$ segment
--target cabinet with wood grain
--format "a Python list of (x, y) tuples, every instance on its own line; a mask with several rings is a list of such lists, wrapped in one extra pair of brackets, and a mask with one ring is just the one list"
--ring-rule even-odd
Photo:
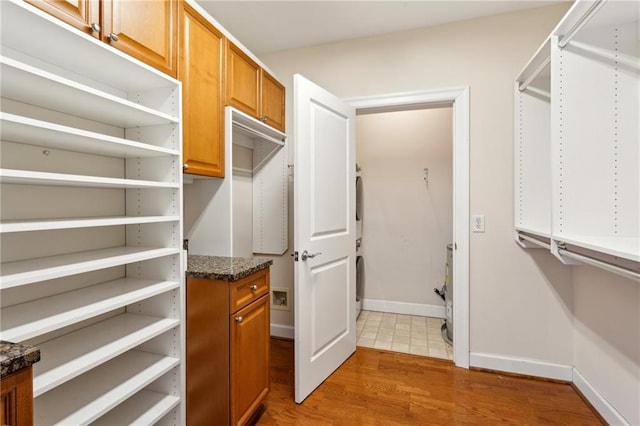
[(227, 40), (226, 91), (226, 104), (235, 108), (281, 131), (285, 131), (285, 87), (262, 68), (237, 46)]
[(191, 6), (184, 2), (181, 18), (181, 29), (178, 77), (183, 83), (183, 168), (185, 173), (215, 177), (224, 177), (224, 160), (225, 156), (224, 135), (223, 70), (225, 36)]
[(31, 4), (82, 31), (107, 43), (113, 47), (126, 53), (174, 77), (177, 73), (177, 32), (178, 0), (140, 1), (114, 0), (78, 0), (74, 2), (54, 0), (26, 0)]
[(269, 390), (269, 353), (270, 325), (269, 302), (269, 269), (267, 268), (233, 282), (227, 278), (215, 279), (190, 277), (188, 270), (186, 311), (187, 325), (187, 423), (191, 425), (203, 424), (244, 425), (260, 410), (261, 405)]

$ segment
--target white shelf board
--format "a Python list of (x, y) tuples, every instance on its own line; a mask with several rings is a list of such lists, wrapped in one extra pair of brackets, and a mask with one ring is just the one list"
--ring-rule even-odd
[(177, 248), (158, 248), (123, 246), (62, 255), (11, 262), (0, 264), (0, 290), (28, 284), (97, 270), (177, 254), (182, 251)]
[(58, 424), (73, 425), (87, 424), (97, 419), (179, 364), (179, 359), (138, 351), (130, 351), (114, 359), (39, 397), (34, 400), (34, 424), (41, 425), (54, 425)]
[(516, 231), (527, 232), (525, 233), (533, 234), (538, 236), (547, 238), (551, 238), (551, 234), (550, 234), (549, 230), (543, 231), (538, 229), (527, 227), (517, 225), (516, 228), (515, 226)]
[(181, 402), (179, 397), (146, 390), (143, 389), (109, 412), (92, 424), (92, 426), (136, 425), (154, 425)]
[(0, 222), (0, 234), (5, 233), (34, 231), (68, 229), (125, 225), (147, 224), (151, 223), (174, 222), (179, 221), (179, 216), (146, 216), (134, 217), (130, 216), (128, 217), (106, 217), (84, 218), (71, 218), (40, 220), (9, 220)]
[(58, 186), (83, 187), (104, 188), (118, 188), (122, 189), (133, 188), (170, 188), (175, 189), (179, 188), (179, 183), (163, 182), (115, 178), (55, 173), (7, 169), (0, 169), (0, 183), (12, 184), (35, 185)]
[(2, 97), (29, 104), (124, 128), (156, 125), (180, 122), (178, 118), (130, 101), (75, 82), (9, 58), (0, 56), (0, 72), (2, 76), (0, 83), (0, 89)]
[(65, 126), (7, 113), (0, 112), (0, 136), (3, 141), (7, 141), (33, 145), (56, 149), (122, 158), (173, 156), (179, 155), (178, 151), (148, 144)]
[(21, 0), (2, 0), (0, 4), (2, 9), (0, 27), (2, 44), (16, 50), (81, 75), (91, 76), (95, 81), (125, 91), (143, 91), (163, 87), (173, 87), (177, 84), (174, 79), (118, 50), (112, 48), (102, 41), (83, 33)]
[(80, 289), (4, 308), (0, 313), (3, 340), (15, 342), (20, 342), (108, 312), (177, 288), (181, 284), (173, 281), (159, 281), (128, 278), (124, 278)]
[(145, 342), (179, 325), (179, 319), (153, 317), (129, 313), (125, 313), (95, 324), (38, 345), (42, 355), (40, 362), (34, 364), (33, 392), (36, 397), (68, 381), (93, 368), (100, 365)]
[(552, 236), (555, 240), (587, 249), (603, 253), (636, 262), (640, 262), (640, 238), (636, 237), (609, 237), (587, 236), (575, 236), (560, 234)]

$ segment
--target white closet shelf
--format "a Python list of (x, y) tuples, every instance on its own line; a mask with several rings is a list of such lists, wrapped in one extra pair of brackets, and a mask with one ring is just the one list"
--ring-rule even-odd
[(176, 156), (180, 153), (175, 150), (83, 130), (7, 113), (0, 113), (0, 134), (2, 140), (70, 151), (121, 158)]
[(551, 238), (551, 235), (549, 230), (541, 230), (536, 228), (530, 227), (520, 226), (516, 225), (516, 228), (515, 226), (516, 231), (524, 232), (547, 238)]
[[(71, 30), (68, 25), (21, 0), (2, 0), (0, 4), (3, 15), (12, 17), (9, 19), (3, 19), (0, 25), (2, 45), (67, 69), (79, 75), (90, 76), (97, 82), (125, 91), (151, 90), (162, 87), (170, 88), (175, 86), (175, 80), (130, 56), (110, 47), (106, 43), (76, 30)], [(64, 49), (55, 48), (63, 45)]]
[(180, 249), (168, 247), (158, 248), (123, 246), (61, 255), (10, 262), (0, 264), (0, 290), (38, 282), (107, 268), (111, 267), (173, 255), (180, 253)]
[(179, 282), (169, 281), (158, 281), (143, 279), (123, 278), (80, 289), (4, 308), (0, 314), (2, 322), (2, 339), (8, 341), (19, 342), (48, 333), (53, 331), (128, 305), (172, 290), (180, 286)]
[(8, 233), (34, 231), (68, 229), (125, 225), (131, 225), (170, 222), (176, 222), (180, 220), (179, 216), (145, 216), (135, 217), (130, 216), (126, 217), (104, 217), (82, 218), (69, 218), (42, 220), (8, 220), (0, 222), (0, 234)]
[(44, 394), (34, 400), (34, 424), (51, 425), (61, 424), (74, 425), (86, 424), (95, 420), (179, 364), (179, 359), (134, 350), (128, 352), (72, 380), (51, 391)]
[(0, 87), (2, 97), (25, 103), (32, 104), (76, 116), (125, 128), (141, 126), (149, 126), (180, 122), (178, 118), (133, 102), (70, 80), (6, 57), (0, 56), (0, 72), (2, 76)]
[(559, 234), (552, 236), (555, 240), (587, 249), (603, 253), (636, 262), (640, 262), (640, 238), (636, 237), (609, 237), (587, 236), (572, 236)]
[(0, 169), (0, 183), (13, 184), (35, 185), (58, 186), (83, 187), (98, 188), (114, 188), (119, 189), (136, 188), (140, 189), (151, 188), (170, 188), (175, 189), (179, 188), (179, 183), (126, 179), (79, 175), (55, 173), (8, 169)]
[(180, 398), (176, 396), (163, 394), (143, 389), (121, 404), (94, 422), (92, 426), (134, 425), (151, 425), (156, 423), (170, 411), (180, 402)]
[(38, 345), (42, 355), (42, 360), (34, 365), (34, 377), (33, 384), (34, 398), (68, 381), (93, 368), (100, 365), (145, 342), (179, 325), (179, 320), (170, 318), (162, 318), (129, 313), (125, 313), (95, 324)]

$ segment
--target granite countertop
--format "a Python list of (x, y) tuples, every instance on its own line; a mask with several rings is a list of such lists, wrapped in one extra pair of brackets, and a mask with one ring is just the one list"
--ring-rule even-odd
[(222, 280), (227, 280), (231, 282), (239, 280), (247, 276), (267, 268), (273, 264), (273, 260), (268, 258), (249, 258), (190, 255), (188, 257), (186, 273), (187, 278), (200, 278)]
[(12, 343), (4, 341), (0, 341), (0, 365), (1, 369), (0, 374), (0, 378), (3, 378), (20, 370), (28, 367), (40, 360), (40, 350), (34, 346)]

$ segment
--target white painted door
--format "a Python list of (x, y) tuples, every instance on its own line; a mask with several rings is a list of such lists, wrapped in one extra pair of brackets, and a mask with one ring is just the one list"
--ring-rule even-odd
[(296, 73), (294, 77), (294, 135), (295, 139), (294, 164), (294, 250), (299, 254), (295, 266), (295, 399), (299, 404), (354, 352), (356, 342), (355, 317), (355, 110), (328, 92)]

